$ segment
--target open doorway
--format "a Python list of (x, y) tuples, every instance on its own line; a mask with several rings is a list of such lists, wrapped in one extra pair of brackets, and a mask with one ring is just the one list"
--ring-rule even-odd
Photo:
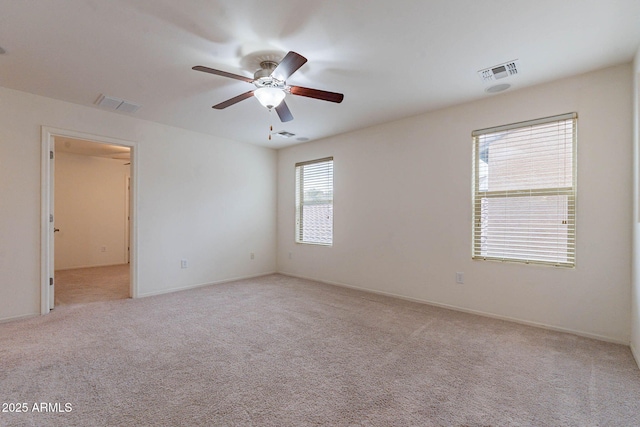
[(130, 147), (100, 143), (57, 135), (54, 139), (55, 151), (54, 160), (55, 164), (54, 203), (55, 218), (54, 241), (55, 254), (54, 259), (55, 306), (130, 298), (129, 257), (129, 217)]
[(134, 297), (136, 293), (135, 278), (135, 233), (133, 229), (135, 222), (134, 154), (135, 144), (131, 142), (48, 128), (43, 128), (43, 188), (42, 298), (41, 310), (43, 315), (56, 306)]

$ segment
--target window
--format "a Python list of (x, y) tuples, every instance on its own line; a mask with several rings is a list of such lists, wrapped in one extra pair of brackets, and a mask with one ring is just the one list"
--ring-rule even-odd
[(474, 150), (473, 190), (473, 258), (543, 264), (571, 267), (575, 266), (576, 172), (576, 130), (577, 114), (569, 114), (476, 131), (472, 133)]
[(296, 225), (295, 238), (297, 243), (303, 243), (323, 245), (332, 245), (333, 233), (333, 157), (296, 164)]

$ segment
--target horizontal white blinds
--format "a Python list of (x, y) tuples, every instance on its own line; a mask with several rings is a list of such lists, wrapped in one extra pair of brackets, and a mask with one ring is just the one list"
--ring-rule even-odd
[(474, 195), (473, 258), (478, 259), (493, 259), (570, 266), (575, 266), (575, 247), (576, 115), (570, 114), (473, 132), (474, 152)]
[(333, 236), (333, 157), (296, 164), (296, 242), (325, 245), (331, 245)]

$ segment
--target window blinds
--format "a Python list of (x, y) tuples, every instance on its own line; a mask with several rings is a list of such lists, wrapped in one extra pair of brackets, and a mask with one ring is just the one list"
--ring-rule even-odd
[(324, 245), (332, 245), (333, 231), (333, 157), (296, 164), (296, 223), (295, 238), (297, 243), (304, 243)]
[(548, 264), (571, 267), (575, 265), (576, 203), (576, 113), (476, 131), (472, 133), (474, 146), (473, 195), (473, 258)]

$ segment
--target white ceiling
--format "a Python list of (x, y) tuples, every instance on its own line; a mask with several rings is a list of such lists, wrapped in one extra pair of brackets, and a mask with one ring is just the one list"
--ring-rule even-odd
[[(23, 1), (3, 0), (0, 5), (0, 47), (7, 52), (0, 56), (0, 86), (16, 89), (91, 107), (101, 94), (124, 99), (143, 106), (131, 116), (227, 138), (277, 148), (299, 143), (298, 137), (317, 139), (488, 96), (486, 86), (476, 71), (518, 58), (521, 73), (499, 81), (512, 84), (511, 90), (630, 61), (640, 44), (640, 0), (340, 0), (314, 1), (292, 0), (67, 0)], [(295, 120), (282, 124), (252, 97), (224, 110), (213, 110), (211, 106), (253, 88), (249, 83), (191, 70), (191, 66), (202, 65), (252, 77), (254, 69), (247, 69), (247, 59), (263, 51), (279, 51), (283, 55), (291, 49), (308, 58), (308, 62), (288, 80), (289, 84), (345, 93), (341, 105), (288, 94), (286, 99)], [(271, 122), (275, 131), (286, 130), (297, 135), (291, 139), (267, 138)]]

